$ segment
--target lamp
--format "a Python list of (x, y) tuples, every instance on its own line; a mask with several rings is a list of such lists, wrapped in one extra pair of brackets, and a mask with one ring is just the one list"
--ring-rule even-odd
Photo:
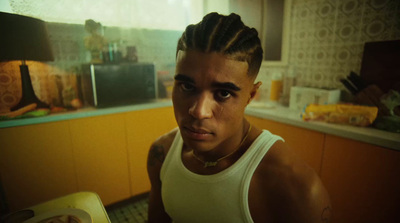
[(35, 94), (32, 85), (28, 67), (25, 61), (27, 60), (40, 61), (49, 61), (54, 60), (50, 44), (46, 25), (44, 21), (35, 18), (19, 15), (1, 12), (0, 13), (0, 61), (22, 60), (22, 64), (20, 65), (22, 93), (22, 97), (18, 104), (10, 110), (16, 110), (30, 104), (35, 103), (37, 104), (37, 108), (47, 108), (50, 106), (39, 100)]

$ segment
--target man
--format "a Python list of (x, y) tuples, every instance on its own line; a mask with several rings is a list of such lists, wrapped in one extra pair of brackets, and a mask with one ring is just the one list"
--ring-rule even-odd
[(148, 156), (148, 172), (151, 183), (151, 190), (149, 200), (149, 222), (217, 222), (294, 222), (298, 223), (329, 222), (330, 216), (330, 201), (327, 193), (316, 173), (295, 155), (280, 137), (251, 125), (245, 118), (244, 113), (246, 107), (254, 97), (261, 83), (254, 83), (260, 67), (263, 53), (257, 31), (245, 26), (238, 15), (223, 16), (216, 13), (210, 13), (198, 24), (188, 26), (178, 42), (176, 57), (176, 73), (172, 99), (178, 128), (154, 141)]

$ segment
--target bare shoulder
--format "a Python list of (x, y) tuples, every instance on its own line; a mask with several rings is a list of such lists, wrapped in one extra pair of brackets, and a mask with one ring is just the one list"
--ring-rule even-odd
[(281, 141), (277, 141), (271, 148), (262, 161), (256, 171), (255, 176), (257, 178), (256, 182), (260, 184), (258, 188), (262, 188), (265, 192), (261, 192), (267, 201), (267, 207), (275, 210), (271, 211), (272, 218), (278, 221), (289, 222), (306, 222), (310, 223), (317, 222), (330, 222), (331, 214), (331, 208), (330, 199), (328, 193), (315, 170), (310, 167), (285, 143)]
[(148, 155), (148, 159), (147, 163), (148, 167), (151, 166), (158, 166), (162, 164), (165, 158), (166, 154), (167, 154), (172, 143), (174, 139), (178, 129), (176, 128), (169, 132), (157, 138), (152, 144), (149, 151)]
[(150, 180), (151, 186), (149, 197), (148, 218), (148, 222), (171, 222), (171, 220), (167, 213), (165, 212), (162, 200), (161, 191), (161, 183), (160, 174), (161, 168), (166, 156), (173, 141), (177, 132), (177, 128), (161, 136), (154, 141), (151, 146), (148, 153), (147, 166), (148, 175)]

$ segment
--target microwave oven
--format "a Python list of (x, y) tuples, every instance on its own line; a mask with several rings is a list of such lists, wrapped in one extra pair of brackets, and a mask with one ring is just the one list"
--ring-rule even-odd
[(97, 107), (104, 107), (121, 106), (141, 103), (150, 101), (156, 99), (158, 94), (157, 86), (157, 78), (155, 70), (155, 65), (151, 63), (122, 63), (118, 64), (84, 64), (81, 71), (80, 82), (82, 92), (81, 96), (85, 105), (89, 105)]

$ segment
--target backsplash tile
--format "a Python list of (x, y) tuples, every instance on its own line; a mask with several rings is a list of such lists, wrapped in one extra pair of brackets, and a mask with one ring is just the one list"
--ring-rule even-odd
[(289, 64), (295, 67), (298, 81), (298, 85), (303, 86), (333, 88), (344, 88), (338, 80), (348, 75), (352, 70), (359, 74), (363, 51), (364, 43), (370, 41), (376, 41), (400, 39), (399, 31), (400, 27), (400, 1), (392, 0), (381, 1), (377, 0), (312, 0), (308, 1), (300, 0), (293, 0), (292, 5), (290, 46), (289, 59)]

